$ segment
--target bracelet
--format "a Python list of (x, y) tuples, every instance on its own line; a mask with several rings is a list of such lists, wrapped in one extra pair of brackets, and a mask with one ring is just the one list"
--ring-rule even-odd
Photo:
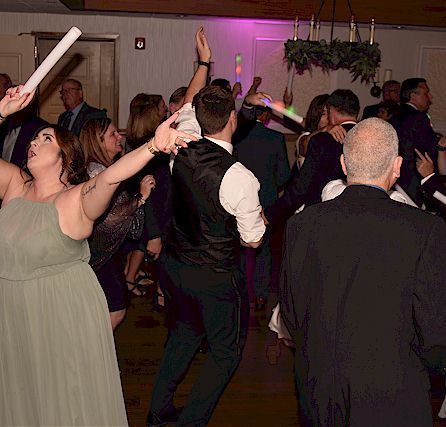
[(437, 145), (436, 148), (438, 151), (446, 151), (446, 147), (445, 146)]
[[(159, 153), (160, 152), (156, 147), (154, 144), (154, 138), (153, 138), (147, 143), (148, 151), (153, 155), (155, 155)], [(150, 146), (149, 144), (150, 142)]]
[(139, 192), (134, 195), (134, 196), (137, 200), (139, 204), (139, 206), (141, 206), (145, 204), (146, 200), (146, 198), (145, 200), (140, 192)]
[(199, 60), (198, 63), (198, 65), (202, 65), (208, 68), (210, 68), (210, 62), (203, 61)]

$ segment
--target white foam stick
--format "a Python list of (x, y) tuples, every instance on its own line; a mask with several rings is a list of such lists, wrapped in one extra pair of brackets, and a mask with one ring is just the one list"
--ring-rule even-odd
[(437, 191), (436, 190), (432, 196), (441, 202), (446, 205), (446, 196), (441, 193)]
[(274, 111), (285, 116), (298, 123), (302, 123), (304, 119), (300, 116), (288, 110), (278, 102), (274, 101), (272, 102), (265, 98), (263, 98), (264, 103), (270, 108)]
[(72, 27), (47, 56), (45, 59), (30, 77), (22, 89), (20, 93), (28, 93), (34, 90), (40, 83), (54, 66), (79, 37), (83, 32), (76, 27)]

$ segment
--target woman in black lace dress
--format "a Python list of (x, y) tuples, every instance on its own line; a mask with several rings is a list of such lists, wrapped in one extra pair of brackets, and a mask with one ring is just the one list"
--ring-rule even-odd
[[(113, 328), (114, 330), (125, 317), (128, 295), (123, 265), (121, 260), (120, 247), (128, 234), (137, 211), (146, 201), (155, 185), (155, 181), (152, 175), (146, 175), (140, 180), (139, 187), (132, 191), (124, 181), (116, 192), (107, 210), (95, 223), (92, 235), (89, 240), (91, 255), (90, 264), (95, 272), (106, 296)], [(101, 118), (88, 121), (81, 131), (80, 138), (85, 151), (88, 165), (87, 172), (91, 178), (100, 173), (113, 163), (114, 159), (124, 151), (121, 144), (122, 138), (109, 118)], [(138, 289), (129, 289), (134, 292)]]

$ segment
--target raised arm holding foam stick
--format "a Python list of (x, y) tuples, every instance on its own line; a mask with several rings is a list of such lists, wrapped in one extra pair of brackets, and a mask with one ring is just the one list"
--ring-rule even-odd
[(40, 65), (34, 72), (22, 88), (20, 93), (27, 93), (33, 91), (40, 83), (54, 66), (81, 35), (82, 31), (76, 27), (72, 27), (48, 55)]

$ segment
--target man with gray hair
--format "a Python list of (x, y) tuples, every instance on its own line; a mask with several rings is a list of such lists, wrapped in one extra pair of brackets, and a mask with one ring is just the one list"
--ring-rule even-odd
[(344, 143), (341, 164), (347, 176), (347, 189), (334, 200), (310, 206), (290, 219), (287, 225), (280, 291), (281, 314), (296, 344), (295, 372), (302, 426), (390, 426), (420, 427), (433, 425), (428, 392), (429, 380), (421, 359), (432, 358), (432, 353), (441, 354), (446, 348), (446, 296), (444, 289), (446, 282), (446, 226), (441, 219), (404, 204), (391, 200), (387, 193), (400, 174), (401, 159), (398, 155), (398, 138), (392, 126), (378, 118), (366, 119), (350, 130)]

